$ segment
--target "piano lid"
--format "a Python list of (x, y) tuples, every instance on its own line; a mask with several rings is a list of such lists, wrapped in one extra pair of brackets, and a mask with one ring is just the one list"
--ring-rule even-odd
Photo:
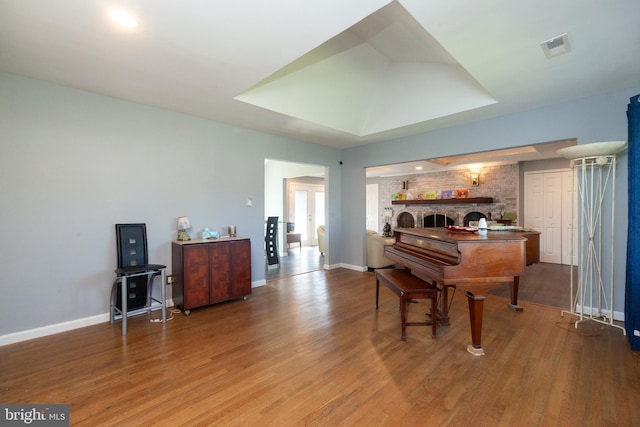
[(495, 232), (488, 231), (486, 235), (480, 235), (477, 233), (451, 231), (444, 228), (424, 228), (420, 229), (414, 228), (398, 228), (394, 229), (396, 241), (402, 241), (402, 235), (416, 236), (410, 240), (420, 238), (433, 239), (456, 244), (459, 242), (489, 242), (493, 241), (497, 242), (512, 241), (523, 241), (527, 239), (520, 233), (504, 232), (503, 231)]

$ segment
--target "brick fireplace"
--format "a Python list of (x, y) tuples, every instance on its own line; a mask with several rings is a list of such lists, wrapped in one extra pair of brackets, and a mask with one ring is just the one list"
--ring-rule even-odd
[[(393, 228), (412, 223), (414, 228), (417, 224), (425, 225), (425, 218), (434, 217), (437, 225), (446, 223), (452, 225), (464, 225), (464, 219), (466, 215), (476, 212), (483, 214), (489, 219), (499, 219), (502, 212), (518, 212), (518, 205), (519, 169), (517, 164), (483, 168), (480, 172), (480, 185), (475, 187), (470, 186), (470, 172), (460, 170), (379, 178), (379, 211), (393, 214), (389, 217), (381, 216), (380, 230), (388, 220)], [(410, 198), (418, 199), (420, 194), (432, 191), (439, 195), (443, 190), (469, 189), (469, 198), (490, 197), (494, 199), (492, 203), (478, 203), (438, 204), (435, 200), (424, 204), (391, 204), (391, 194), (403, 191), (404, 182), (409, 184), (406, 192), (411, 194)]]

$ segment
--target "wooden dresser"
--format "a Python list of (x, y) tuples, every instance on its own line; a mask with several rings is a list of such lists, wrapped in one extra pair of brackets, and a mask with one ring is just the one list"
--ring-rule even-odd
[(523, 231), (519, 232), (515, 232), (527, 238), (526, 247), (526, 264), (529, 265), (541, 262), (540, 261), (540, 236), (541, 232), (537, 231)]
[(244, 298), (251, 293), (251, 249), (250, 238), (224, 238), (215, 240), (204, 240), (176, 241), (172, 242), (172, 255), (173, 299), (175, 304), (188, 315), (191, 309), (238, 298)]

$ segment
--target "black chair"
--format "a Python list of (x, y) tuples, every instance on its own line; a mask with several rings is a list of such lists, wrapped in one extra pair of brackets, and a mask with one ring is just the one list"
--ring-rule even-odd
[[(119, 316), (122, 320), (122, 334), (127, 335), (127, 316), (138, 314), (142, 312), (149, 312), (153, 309), (161, 307), (162, 313), (162, 322), (166, 323), (166, 302), (165, 265), (153, 264), (148, 264), (146, 224), (116, 224), (117, 258), (118, 267), (115, 271), (117, 277), (112, 287), (111, 296), (110, 319), (111, 324)], [(161, 301), (151, 297), (154, 278), (161, 276)]]
[(274, 217), (268, 217), (267, 222), (267, 227), (265, 237), (265, 242), (267, 257), (267, 261), (268, 265), (279, 264), (279, 261), (277, 245), (277, 238), (278, 234), (277, 230), (278, 226), (278, 217), (276, 216)]

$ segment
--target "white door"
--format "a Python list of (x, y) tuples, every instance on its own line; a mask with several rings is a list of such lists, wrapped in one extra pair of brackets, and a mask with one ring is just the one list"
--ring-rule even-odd
[(376, 184), (366, 184), (366, 228), (370, 230), (374, 230), (380, 233), (379, 208), (379, 186), (376, 182)]
[(576, 187), (577, 182), (574, 171), (563, 172), (563, 187), (564, 191), (562, 203), (563, 203), (563, 223), (562, 260), (562, 264), (573, 265), (577, 265), (578, 254), (577, 256), (578, 248), (577, 243), (578, 239), (577, 222), (578, 203)]
[[(570, 221), (571, 213), (566, 211), (572, 205), (564, 199), (571, 197), (570, 182), (565, 175), (571, 171), (554, 171), (552, 172), (531, 172), (525, 174), (525, 193), (524, 226), (540, 231), (540, 261), (550, 263), (569, 263), (571, 248), (569, 244), (570, 240), (569, 231), (574, 222)], [(565, 255), (569, 253), (569, 259)]]
[(544, 174), (544, 218), (543, 233), (544, 237), (541, 252), (541, 262), (555, 263), (560, 264), (562, 260), (562, 195), (563, 191), (562, 186), (562, 173), (558, 172)]
[(524, 227), (531, 228), (542, 232), (544, 221), (543, 219), (544, 215), (543, 209), (544, 203), (544, 175), (539, 173), (530, 173), (525, 175), (525, 197), (524, 220)]
[(301, 240), (302, 246), (308, 246), (317, 245), (317, 239), (316, 230), (317, 226), (325, 224), (324, 186), (311, 184), (297, 183), (291, 183), (289, 190), (289, 219), (293, 219), (295, 226), (294, 233), (301, 233)]

